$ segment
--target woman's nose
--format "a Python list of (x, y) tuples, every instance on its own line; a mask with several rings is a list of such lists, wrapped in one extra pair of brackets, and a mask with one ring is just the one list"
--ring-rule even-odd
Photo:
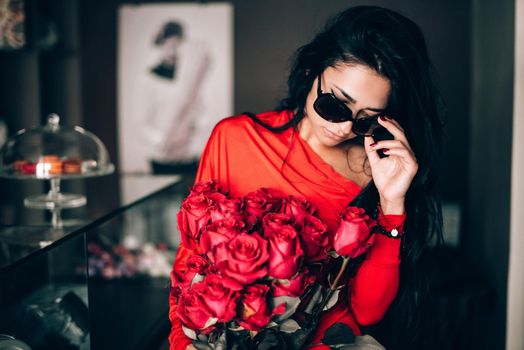
[(347, 121), (345, 122), (339, 123), (339, 133), (343, 134), (344, 136), (348, 135), (351, 131), (352, 127), (352, 121)]

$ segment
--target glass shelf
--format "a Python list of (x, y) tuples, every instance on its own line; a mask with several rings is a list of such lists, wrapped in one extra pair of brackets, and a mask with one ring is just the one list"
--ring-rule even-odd
[[(86, 209), (89, 214), (83, 217), (68, 218), (77, 225), (57, 229), (27, 221), (22, 225), (0, 226), (0, 319), (0, 334), (7, 334), (27, 344), (33, 349), (63, 349), (153, 349), (166, 338), (169, 330), (168, 311), (169, 275), (179, 242), (179, 235), (176, 224), (176, 215), (193, 180), (176, 176), (121, 176), (116, 174), (105, 178), (86, 180), (98, 190), (99, 201), (89, 199)], [(31, 210), (20, 205), (19, 210), (25, 212)], [(21, 189), (26, 182), (15, 182)], [(108, 194), (114, 201), (109, 200), (102, 194)]]

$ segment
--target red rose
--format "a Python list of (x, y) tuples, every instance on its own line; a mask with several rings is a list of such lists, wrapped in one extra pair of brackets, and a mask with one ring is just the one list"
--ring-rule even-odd
[(302, 296), (308, 287), (314, 282), (315, 278), (309, 271), (306, 267), (302, 272), (298, 274), (291, 279), (285, 280), (275, 280), (273, 283), (274, 288), (273, 291), (273, 296), (276, 297), (285, 296), (298, 297)]
[(236, 311), (238, 302), (241, 295), (239, 291), (243, 289), (242, 285), (228, 279), (212, 274), (208, 274), (202, 283), (195, 283), (192, 287), (198, 294), (207, 308), (212, 313), (213, 317), (218, 318), (217, 322), (227, 322), (236, 317)]
[(316, 213), (316, 209), (311, 203), (304, 199), (293, 196), (289, 196), (283, 199), (281, 212), (287, 214), (291, 216), (298, 226), (303, 226), (304, 217), (308, 215), (313, 215)]
[(194, 185), (191, 189), (191, 193), (197, 194), (208, 193), (221, 192), (221, 188), (216, 180), (210, 180), (208, 181), (204, 181), (194, 184)]
[(200, 231), (202, 227), (208, 224), (210, 217), (208, 213), (208, 209), (212, 202), (208, 195), (204, 194), (190, 194), (182, 203), (181, 208), (177, 216), (178, 226), (181, 233), (182, 243), (191, 248), (190, 240), (195, 241), (199, 239), (200, 235)]
[(254, 284), (246, 288), (243, 294), (242, 305), (242, 310), (240, 318), (238, 321), (239, 325), (249, 330), (255, 331), (259, 331), (269, 324), (272, 316), (284, 312), (285, 306), (280, 305), (270, 311), (267, 302), (267, 295), (270, 289), (269, 286), (261, 284)]
[[(185, 289), (178, 301), (178, 305), (176, 311), (176, 313), (180, 319), (183, 325), (193, 330), (205, 330), (210, 331), (215, 327), (211, 327), (218, 321), (214, 317), (212, 312), (203, 301), (199, 292), (193, 288), (191, 289)], [(201, 284), (203, 283), (198, 283), (194, 286)]]
[(371, 234), (371, 230), (376, 224), (375, 220), (371, 219), (362, 208), (354, 207), (347, 207), (345, 211), (342, 215), (340, 224), (334, 236), (334, 241), (333, 246), (335, 250), (339, 255), (351, 258), (354, 258), (366, 252), (373, 244), (375, 236)]
[(189, 288), (194, 278), (197, 273), (202, 274), (208, 268), (208, 264), (205, 258), (199, 255), (193, 254), (188, 257), (185, 262), (185, 268), (173, 269), (170, 274), (171, 280), (172, 294), (178, 295), (181, 294), (181, 291)]
[(250, 284), (261, 278), (266, 277), (268, 273), (268, 263), (269, 257), (268, 246), (268, 242), (257, 234), (240, 233), (234, 239), (227, 243), (216, 246), (213, 253), (214, 260), (222, 274), (235, 280), (244, 285)]
[(264, 237), (270, 237), (274, 232), (278, 232), (283, 226), (292, 226), (294, 222), (291, 216), (287, 214), (281, 213), (269, 213), (264, 216), (262, 220), (263, 224), (263, 229)]
[(187, 271), (193, 273), (203, 275), (206, 271), (209, 265), (206, 259), (200, 255), (191, 255), (186, 262)]
[(261, 222), (265, 214), (269, 212), (276, 212), (280, 210), (282, 203), (282, 199), (279, 193), (276, 191), (263, 188), (248, 194), (244, 197), (244, 210), (246, 221), (248, 225), (248, 231), (254, 228), (257, 224)]
[(170, 290), (170, 295), (171, 297), (176, 298), (180, 297), (183, 293), (183, 288), (176, 283), (175, 284), (174, 286), (172, 283)]
[(327, 232), (327, 226), (319, 219), (311, 215), (306, 215), (303, 219), (303, 223), (302, 230), (299, 231), (300, 238), (305, 251), (306, 259), (309, 261), (316, 261), (323, 260), (327, 255), (330, 244), (329, 236)]
[(212, 262), (213, 260), (213, 249), (221, 243), (230, 241), (243, 230), (245, 225), (241, 216), (233, 216), (226, 219), (212, 223), (203, 228), (200, 240), (200, 244), (203, 252), (205, 252)]
[(191, 255), (186, 261), (186, 267), (185, 271), (171, 271), (171, 284), (173, 288), (178, 289), (185, 289), (189, 288), (196, 274), (203, 275), (208, 267), (208, 263), (206, 259), (199, 255)]
[(170, 274), (170, 294), (175, 297), (178, 298), (182, 293), (183, 289), (181, 285), (181, 282), (183, 282), (183, 277), (180, 276), (183, 275), (173, 269)]
[(284, 225), (274, 230), (270, 230), (269, 234), (265, 234), (269, 241), (269, 252), (270, 256), (269, 263), (269, 276), (279, 279), (288, 279), (295, 275), (298, 271), (302, 262), (304, 253), (296, 230), (291, 225)]
[(217, 266), (215, 265), (217, 264), (211, 264), (208, 268), (208, 269), (207, 273), (209, 274), (213, 274), (217, 275), (221, 273), (220, 272)]
[(209, 208), (209, 214), (212, 222), (216, 222), (222, 220), (235, 216), (239, 216), (240, 214), (241, 201), (238, 199), (233, 199), (227, 198), (224, 194), (220, 193), (213, 193), (209, 195), (209, 196), (213, 203)]

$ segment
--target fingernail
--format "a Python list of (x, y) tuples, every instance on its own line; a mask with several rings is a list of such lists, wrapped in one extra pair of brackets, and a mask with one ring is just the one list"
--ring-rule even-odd
[(388, 118), (384, 116), (380, 116), (380, 118), (379, 116), (380, 120), (385, 121), (389, 119), (390, 118)]
[(375, 143), (370, 144), (370, 147), (373, 147), (377, 145), (376, 141)]
[(385, 116), (385, 117), (387, 120), (391, 120), (393, 119), (389, 116)]
[(389, 152), (391, 150), (388, 148), (384, 148), (381, 150), (385, 153)]

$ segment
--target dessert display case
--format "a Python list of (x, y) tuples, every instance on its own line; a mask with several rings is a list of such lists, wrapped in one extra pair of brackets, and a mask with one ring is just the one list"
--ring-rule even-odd
[[(176, 218), (182, 199), (186, 196), (192, 180), (173, 176), (125, 176), (114, 174), (107, 177), (81, 180), (91, 182), (87, 187), (96, 188), (100, 196), (105, 193), (118, 198), (110, 204), (107, 198), (89, 197), (86, 208), (88, 217), (81, 226), (57, 228), (27, 222), (16, 226), (0, 224), (0, 335), (0, 343), (18, 344), (20, 349), (70, 349), (158, 349), (167, 336), (169, 329), (168, 311), (169, 275), (178, 245)], [(27, 182), (15, 181), (16, 185), (21, 187)], [(35, 244), (39, 238), (46, 242), (41, 245)], [(20, 206), (19, 210), (29, 210)]]
[(29, 196), (23, 201), (26, 207), (36, 209), (49, 209), (52, 213), (51, 223), (55, 227), (62, 227), (61, 210), (80, 207), (86, 205), (86, 197), (81, 194), (61, 193), (60, 180), (71, 179), (79, 179), (110, 174), (114, 172), (114, 166), (110, 161), (108, 153), (104, 145), (98, 137), (86, 130), (78, 126), (71, 127), (60, 124), (60, 117), (56, 114), (52, 114), (47, 117), (47, 122), (44, 126), (21, 130), (7, 140), (5, 144), (0, 150), (0, 177), (24, 180), (49, 180), (50, 186), (48, 193)]

